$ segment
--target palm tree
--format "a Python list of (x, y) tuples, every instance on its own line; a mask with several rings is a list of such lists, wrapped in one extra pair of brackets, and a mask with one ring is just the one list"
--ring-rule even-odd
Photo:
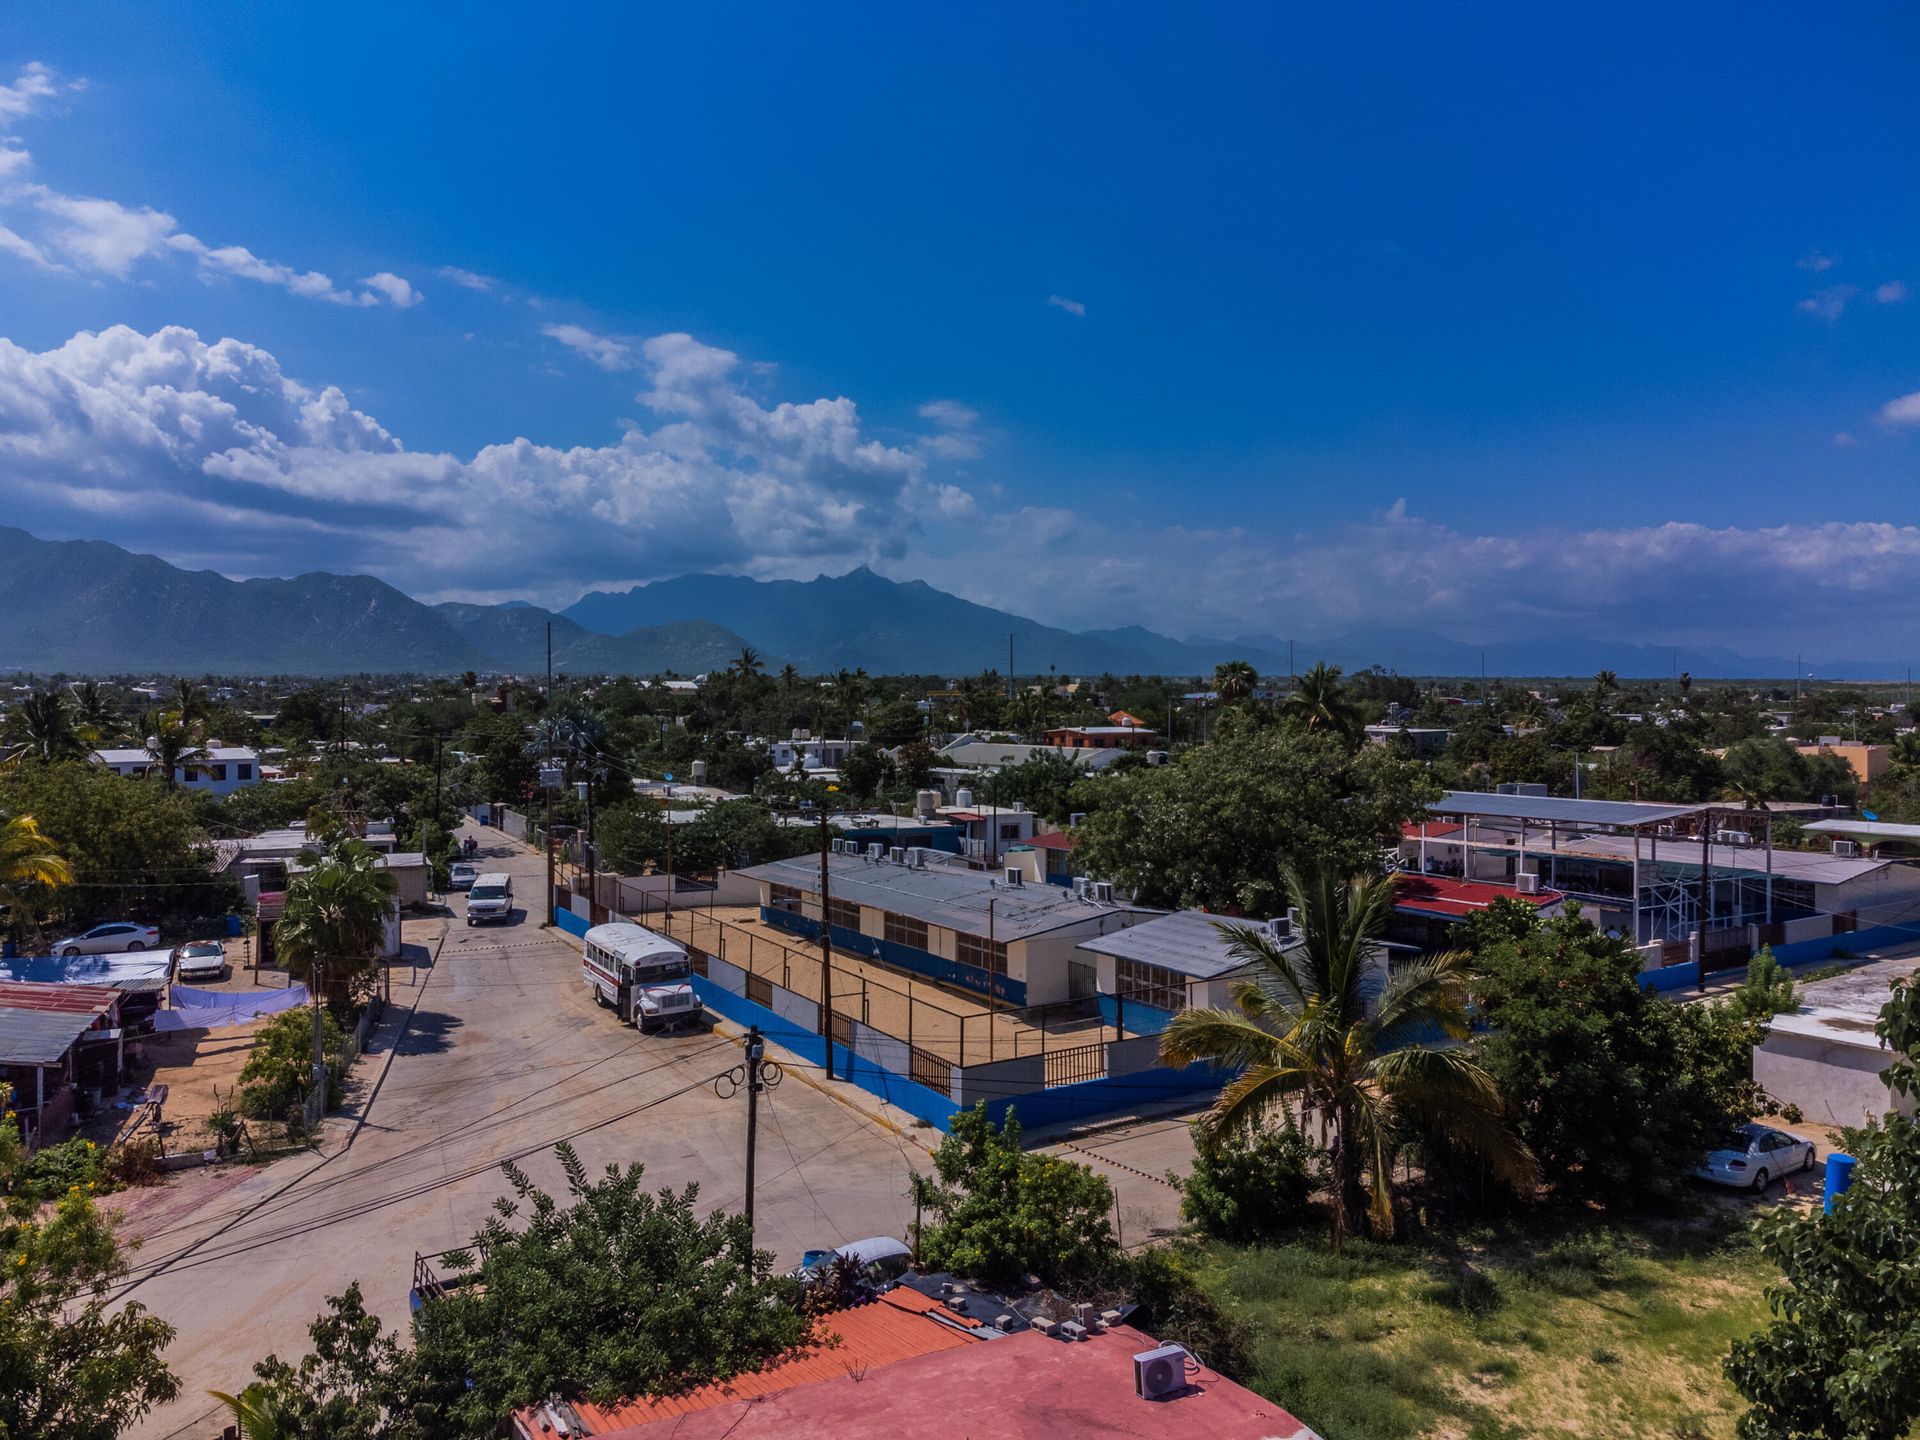
[(208, 763), (211, 759), (211, 753), (204, 744), (197, 723), (189, 723), (179, 711), (170, 711), (159, 714), (145, 744), (145, 748), (167, 790), (172, 793), (178, 787), (178, 772), (188, 767)]
[(764, 671), (764, 664), (758, 652), (751, 646), (744, 646), (729, 668), (742, 684), (749, 683)]
[(208, 714), (209, 707), (205, 691), (190, 680), (183, 677), (175, 680), (176, 704), (175, 709), (185, 723), (204, 718)]
[(1515, 704), (1510, 713), (1511, 722), (1519, 729), (1538, 729), (1544, 727), (1550, 719), (1546, 706), (1537, 694), (1526, 691)]
[(278, 1402), (263, 1384), (256, 1382), (249, 1385), (238, 1395), (217, 1391), (207, 1392), (228, 1410), (242, 1440), (291, 1440), (294, 1433), (292, 1419), (283, 1415)]
[(778, 682), (782, 705), (782, 726), (790, 725), (793, 717), (793, 697), (801, 678), (794, 664), (788, 663), (782, 667), (778, 677)]
[(1387, 970), (1379, 940), (1393, 908), (1395, 879), (1390, 874), (1345, 879), (1326, 866), (1302, 872), (1289, 867), (1284, 876), (1288, 900), (1300, 912), (1299, 943), (1281, 945), (1264, 932), (1243, 925), (1219, 924), (1233, 956), (1252, 965), (1255, 974), (1232, 987), (1232, 1008), (1186, 1010), (1176, 1015), (1162, 1038), (1162, 1061), (1180, 1068), (1200, 1060), (1239, 1072), (1210, 1110), (1205, 1123), (1214, 1132), (1256, 1128), (1276, 1106), (1297, 1105), (1330, 1154), (1334, 1247), (1370, 1220), (1376, 1234), (1393, 1231), (1392, 1157), (1402, 1121), (1417, 1119), (1488, 1162), (1501, 1177), (1525, 1185), (1536, 1174), (1532, 1155), (1506, 1125), (1500, 1093), (1467, 1047), (1467, 957), (1456, 952), (1431, 955)]
[(1235, 704), (1249, 697), (1256, 686), (1258, 678), (1255, 668), (1248, 662), (1241, 660), (1233, 660), (1216, 665), (1213, 681), (1213, 688), (1222, 704)]
[(1619, 693), (1620, 687), (1616, 673), (1609, 669), (1603, 669), (1596, 673), (1593, 680), (1592, 693), (1596, 703), (1605, 709), (1609, 700)]
[(380, 865), (380, 854), (356, 838), (337, 840), (323, 860), (288, 883), (283, 914), (275, 932), (276, 950), (290, 975), (308, 980), (316, 995), (327, 977), (349, 979), (369, 968), (382, 947), (386, 920), (392, 912), (396, 888), (394, 874)]
[(1908, 730), (1895, 737), (1890, 749), (1890, 762), (1893, 766), (1906, 767), (1920, 766), (1920, 730)]
[(72, 883), (73, 869), (60, 854), (53, 841), (40, 830), (33, 816), (0, 817), (0, 907), (4, 907), (9, 918), (9, 928), (17, 934), (22, 928), (29, 898), (36, 890), (53, 889)]
[(57, 689), (33, 692), (9, 714), (6, 726), (6, 758), (10, 761), (33, 759), (48, 763), (85, 757), (89, 748), (76, 726), (73, 711), (65, 695)]
[(1309, 671), (1299, 677), (1285, 704), (1286, 713), (1306, 730), (1334, 734), (1350, 740), (1358, 737), (1364, 728), (1365, 718), (1361, 705), (1348, 691), (1342, 682), (1342, 668), (1319, 662)]
[(96, 747), (110, 742), (117, 737), (122, 725), (121, 717), (114, 703), (94, 680), (86, 680), (73, 689), (74, 721), (84, 740)]

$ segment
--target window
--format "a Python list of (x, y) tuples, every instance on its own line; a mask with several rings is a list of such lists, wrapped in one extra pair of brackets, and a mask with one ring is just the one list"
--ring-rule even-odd
[(1007, 972), (1007, 958), (1005, 941), (990, 945), (984, 937), (962, 933), (956, 933), (958, 962), (1004, 976)]
[(1004, 841), (1019, 841), (1021, 837), (1021, 825), (1017, 822), (1003, 823), (1000, 827), (1000, 838)]
[(1120, 957), (1117, 961), (1116, 976), (1119, 994), (1127, 1001), (1142, 1003), (1166, 1011), (1179, 1011), (1186, 1006), (1187, 990), (1185, 977), (1170, 969)]
[(216, 782), (224, 782), (226, 778), (226, 766), (222, 764), (215, 764), (209, 767), (209, 777)]
[(252, 767), (251, 763), (239, 763), (236, 767), (236, 779), (244, 781), (253, 779)]
[(830, 926), (857, 932), (860, 928), (860, 907), (858, 903), (833, 898), (829, 901), (827, 917)]
[(928, 928), (924, 922), (887, 911), (884, 918), (884, 937), (886, 941), (924, 951), (928, 949)]
[(774, 883), (770, 888), (769, 908), (796, 914), (801, 912), (801, 892), (794, 887)]

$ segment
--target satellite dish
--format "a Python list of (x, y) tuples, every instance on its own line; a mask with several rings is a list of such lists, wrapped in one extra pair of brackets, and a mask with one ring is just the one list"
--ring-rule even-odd
[(1879, 817), (1875, 811), (1863, 809), (1861, 813), (1864, 819), (1871, 822), (1878, 821)]
[(674, 778), (671, 773), (665, 773), (664, 778), (665, 782), (672, 782)]

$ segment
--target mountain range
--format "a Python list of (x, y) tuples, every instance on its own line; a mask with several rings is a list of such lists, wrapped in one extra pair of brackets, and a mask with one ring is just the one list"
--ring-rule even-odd
[[(807, 675), (861, 667), (873, 674), (971, 675), (1011, 663), (1015, 673), (1206, 675), (1220, 660), (1245, 659), (1269, 675), (1325, 660), (1353, 669), (1375, 663), (1407, 675), (1589, 675), (1604, 668), (1626, 676), (1666, 676), (1682, 668), (1702, 679), (1791, 675), (1793, 662), (1720, 650), (1678, 650), (1562, 635), (1477, 645), (1411, 629), (1388, 627), (1293, 643), (1269, 633), (1181, 640), (1138, 626), (1073, 632), (962, 599), (919, 581), (893, 581), (864, 568), (808, 581), (760, 581), (738, 576), (690, 575), (618, 591), (590, 591), (558, 614), (524, 602), (426, 604), (373, 577), (316, 572), (288, 579), (231, 580), (212, 571), (191, 571), (99, 541), (45, 541), (17, 528), (0, 527), (0, 669), (102, 673), (152, 671), (274, 674), (542, 672), (551, 624), (554, 669), (570, 673), (693, 674), (724, 666), (750, 644), (771, 669), (788, 662)], [(1844, 662), (1808, 668), (1822, 678), (1895, 679), (1905, 672), (1891, 664)]]

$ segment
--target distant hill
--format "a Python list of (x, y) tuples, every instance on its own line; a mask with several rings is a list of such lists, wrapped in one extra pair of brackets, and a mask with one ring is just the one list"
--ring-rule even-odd
[(1069, 674), (1150, 672), (1197, 673), (1223, 658), (1140, 628), (1079, 634), (955, 597), (920, 581), (893, 581), (862, 567), (839, 577), (820, 576), (810, 581), (761, 581), (735, 576), (691, 575), (616, 592), (592, 591), (561, 614), (602, 634), (621, 634), (636, 627), (703, 619), (726, 627), (811, 674), (863, 667), (871, 673), (927, 672), (957, 675), (1007, 669), (1010, 634), (1015, 670), (1028, 675), (1055, 669)]
[(636, 628), (622, 635), (603, 635), (541, 608), (520, 602), (497, 606), (445, 603), (432, 607), (462, 639), (497, 661), (497, 667), (519, 672), (541, 672), (547, 664), (547, 623), (552, 621), (553, 668), (570, 673), (695, 674), (726, 666), (749, 642), (722, 626), (699, 620)]
[[(232, 580), (96, 541), (43, 541), (18, 528), (0, 527), (0, 669), (109, 673), (136, 671), (310, 674), (489, 671), (534, 674), (546, 667), (547, 622), (554, 623), (554, 667), (570, 673), (694, 674), (724, 666), (749, 644), (772, 667), (789, 662), (808, 675), (862, 667), (870, 673), (975, 674), (1007, 667), (1009, 635), (1017, 673), (1206, 675), (1223, 659), (1248, 659), (1266, 676), (1287, 673), (1290, 642), (1271, 633), (1181, 641), (1136, 625), (1076, 633), (958, 598), (920, 581), (893, 581), (864, 568), (803, 582), (696, 574), (616, 592), (592, 591), (558, 615), (527, 603), (424, 605), (374, 577), (313, 573), (289, 579)], [(1682, 668), (1700, 679), (1786, 677), (1792, 662), (1720, 649), (1672, 649), (1563, 634), (1472, 644), (1407, 626), (1384, 625), (1339, 636), (1298, 639), (1293, 662), (1302, 671), (1321, 659), (1353, 670), (1375, 664), (1408, 675), (1477, 675), (1523, 676), (1587, 676), (1606, 668), (1624, 677), (1664, 677)], [(1819, 677), (1892, 680), (1906, 673), (1894, 662), (1810, 662)]]
[(314, 573), (290, 579), (231, 580), (210, 571), (185, 571), (156, 558), (97, 541), (45, 542), (17, 528), (0, 527), (0, 666), (102, 673), (144, 669), (252, 673), (448, 672), (491, 668), (487, 658), (452, 630), (434, 611), (374, 577)]

